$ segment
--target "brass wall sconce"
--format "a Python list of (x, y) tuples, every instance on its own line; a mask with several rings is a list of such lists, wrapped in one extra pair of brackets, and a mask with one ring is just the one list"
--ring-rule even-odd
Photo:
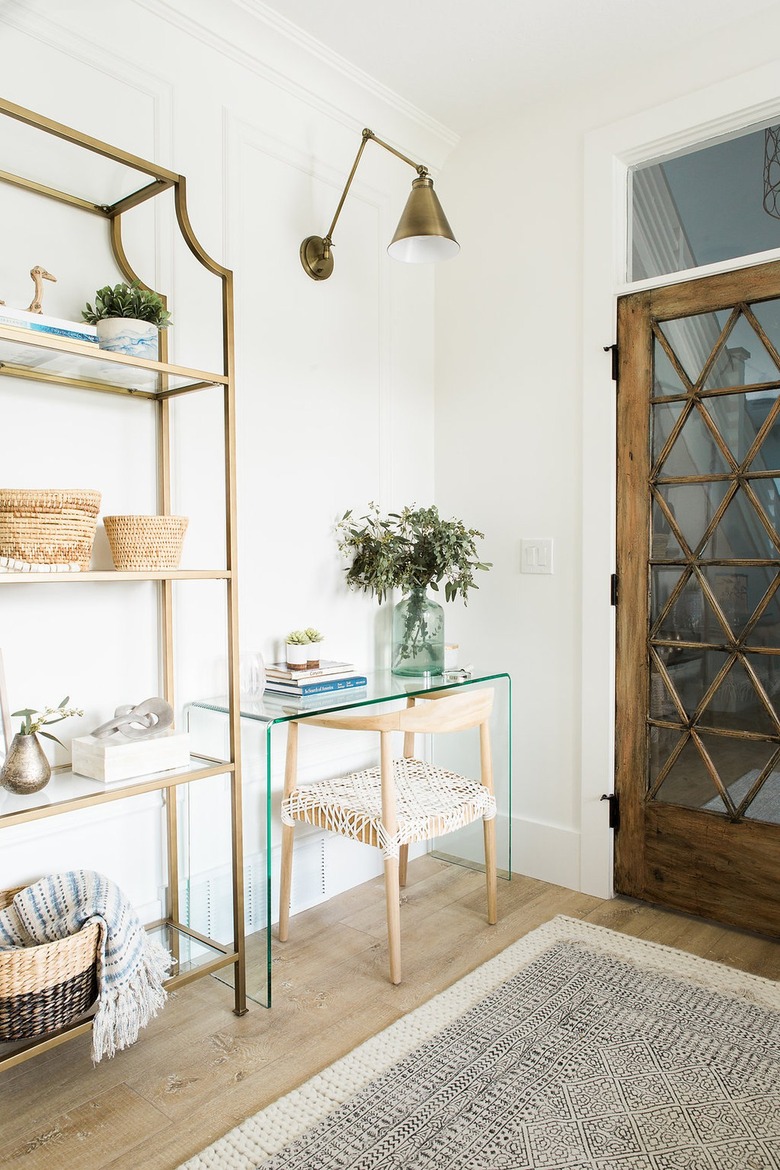
[(372, 140), (415, 169), (419, 175), (412, 183), (412, 189), (392, 240), (387, 249), (389, 255), (395, 259), (411, 263), (437, 261), (453, 258), (460, 249), (438, 199), (426, 167), (413, 161), (379, 138), (369, 128), (362, 130), (362, 140), (329, 229), (324, 237), (308, 236), (301, 245), (300, 256), (304, 270), (314, 280), (326, 280), (333, 272), (332, 235), (366, 145)]

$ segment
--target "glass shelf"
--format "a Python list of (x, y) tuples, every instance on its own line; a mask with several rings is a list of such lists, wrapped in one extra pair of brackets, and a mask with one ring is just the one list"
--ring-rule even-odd
[(48, 785), (39, 792), (20, 796), (0, 788), (0, 828), (107, 802), (232, 772), (233, 764), (192, 755), (189, 766), (133, 777), (126, 780), (107, 783), (74, 773), (68, 769), (55, 769)]
[(171, 569), (167, 570), (123, 571), (109, 570), (94, 570), (82, 572), (54, 572), (50, 573), (32, 572), (0, 572), (0, 583), (57, 584), (84, 582), (119, 582), (161, 580), (207, 580), (230, 579), (233, 573), (226, 569), (203, 570)]
[(0, 374), (5, 375), (136, 397), (156, 399), (228, 383), (225, 375), (112, 353), (86, 342), (0, 325)]
[(174, 961), (166, 986), (171, 987), (204, 973), (209, 969), (216, 970), (235, 962), (235, 953), (232, 947), (225, 947), (190, 931), (184, 926), (167, 921), (153, 923), (146, 927), (148, 935), (157, 941), (172, 954)]

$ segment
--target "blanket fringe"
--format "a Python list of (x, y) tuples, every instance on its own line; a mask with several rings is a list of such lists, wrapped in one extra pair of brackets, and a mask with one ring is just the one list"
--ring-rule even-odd
[(97, 1064), (103, 1056), (110, 1058), (136, 1041), (139, 1031), (155, 1017), (165, 1004), (167, 993), (162, 984), (171, 971), (172, 957), (162, 945), (153, 940), (147, 940), (145, 953), (131, 981), (118, 990), (101, 993), (93, 1023), (92, 1056), (93, 1064)]

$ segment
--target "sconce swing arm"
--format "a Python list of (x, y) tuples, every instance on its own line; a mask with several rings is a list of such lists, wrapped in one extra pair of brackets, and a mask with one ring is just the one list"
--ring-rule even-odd
[(432, 187), (432, 183), (426, 166), (417, 163), (380, 138), (370, 128), (363, 128), (362, 139), (329, 228), (324, 237), (314, 235), (306, 238), (301, 245), (300, 252), (301, 262), (306, 273), (314, 280), (326, 280), (333, 272), (332, 236), (367, 143), (373, 141), (417, 171), (418, 178), (414, 182), (413, 186), (418, 184)]

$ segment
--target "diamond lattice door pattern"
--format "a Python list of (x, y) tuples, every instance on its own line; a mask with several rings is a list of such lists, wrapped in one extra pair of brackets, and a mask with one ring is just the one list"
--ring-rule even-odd
[[(618, 728), (617, 777), (622, 826), (616, 842), (616, 875), (620, 889), (751, 928), (780, 932), (780, 900), (775, 889), (780, 829), (780, 276), (777, 264), (622, 298), (619, 315), (618, 464)], [(771, 887), (770, 906), (755, 906), (755, 896), (764, 884)]]

